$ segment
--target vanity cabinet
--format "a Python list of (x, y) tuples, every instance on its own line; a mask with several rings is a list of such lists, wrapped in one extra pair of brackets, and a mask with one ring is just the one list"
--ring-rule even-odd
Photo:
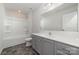
[(32, 45), (33, 49), (35, 49), (39, 54), (44, 55), (54, 55), (54, 42), (46, 38), (40, 37), (41, 36), (36, 36), (32, 35), (32, 39), (33, 37), (32, 41)]
[(43, 46), (43, 42), (41, 37), (37, 36), (36, 43), (36, 48), (35, 48), (38, 53), (41, 54), (42, 54)]
[(36, 46), (36, 36), (34, 35), (30, 36), (32, 37), (32, 48), (34, 48), (35, 50)]
[(67, 44), (56, 41), (52, 40), (42, 37), (36, 35), (32, 35), (32, 45), (33, 49), (34, 49), (41, 55), (79, 55), (79, 48), (77, 47), (72, 46)]
[(58, 55), (79, 55), (79, 48), (74, 47), (63, 43), (57, 42), (55, 42), (55, 54)]
[(45, 55), (54, 55), (54, 42), (49, 39), (44, 39), (42, 40), (44, 45), (43, 46), (43, 50), (42, 54)]
[(42, 54), (43, 47), (43, 43), (42, 38), (38, 37), (40, 36), (32, 35), (32, 48), (40, 54)]

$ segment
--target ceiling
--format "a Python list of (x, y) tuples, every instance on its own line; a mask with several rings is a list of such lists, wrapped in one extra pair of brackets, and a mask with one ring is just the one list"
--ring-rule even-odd
[(15, 11), (21, 10), (22, 12), (22, 13), (26, 14), (30, 12), (31, 8), (32, 8), (33, 11), (40, 7), (42, 3), (5, 3), (4, 5), (6, 10)]

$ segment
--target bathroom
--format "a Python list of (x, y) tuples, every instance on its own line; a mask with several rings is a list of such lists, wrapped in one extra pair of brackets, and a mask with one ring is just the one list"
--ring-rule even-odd
[(79, 30), (79, 4), (77, 3), (0, 3), (0, 54), (3, 55), (79, 55), (79, 32), (78, 34)]

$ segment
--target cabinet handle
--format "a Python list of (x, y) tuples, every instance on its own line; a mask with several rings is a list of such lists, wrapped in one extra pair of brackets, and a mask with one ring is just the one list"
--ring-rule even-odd
[(64, 48), (63, 47), (63, 51), (65, 51), (65, 53), (70, 54), (70, 51)]
[(65, 53), (70, 55), (71, 54), (70, 51), (64, 48), (60, 49), (57, 50), (60, 50)]

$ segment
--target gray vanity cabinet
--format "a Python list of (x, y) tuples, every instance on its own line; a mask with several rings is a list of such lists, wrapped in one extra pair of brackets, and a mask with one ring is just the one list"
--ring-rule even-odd
[(45, 55), (54, 55), (54, 42), (49, 39), (43, 39), (42, 41), (44, 45), (43, 46), (43, 50), (42, 54)]
[(36, 42), (36, 46), (35, 50), (40, 54), (42, 54), (43, 44), (42, 42), (42, 38), (38, 36), (37, 37)]
[(41, 37), (38, 36), (36, 42), (36, 51), (40, 53), (38, 54), (45, 55), (54, 55), (54, 42), (49, 39)]
[(44, 55), (53, 55), (54, 53), (54, 44), (53, 46), (54, 42), (49, 39), (38, 36), (32, 35), (32, 46), (39, 54)]
[(57, 42), (55, 42), (55, 54), (58, 55), (79, 55), (79, 48), (74, 47), (63, 43)]
[(56, 41), (51, 40), (46, 38), (34, 35), (32, 35), (32, 45), (33, 49), (35, 49), (39, 54), (44, 55), (79, 55), (79, 48), (77, 47), (72, 46), (67, 44)]
[(37, 42), (36, 40), (37, 44), (36, 42), (37, 49), (36, 50), (42, 55), (53, 55), (54, 53), (54, 42), (49, 39), (41, 37), (38, 37)]
[(34, 35), (32, 35), (32, 46), (34, 50), (36, 47), (36, 36)]
[(42, 39), (44, 39), (40, 37), (35, 35), (32, 35), (32, 45), (33, 49), (34, 49), (40, 54), (42, 54), (43, 48), (43, 43)]

